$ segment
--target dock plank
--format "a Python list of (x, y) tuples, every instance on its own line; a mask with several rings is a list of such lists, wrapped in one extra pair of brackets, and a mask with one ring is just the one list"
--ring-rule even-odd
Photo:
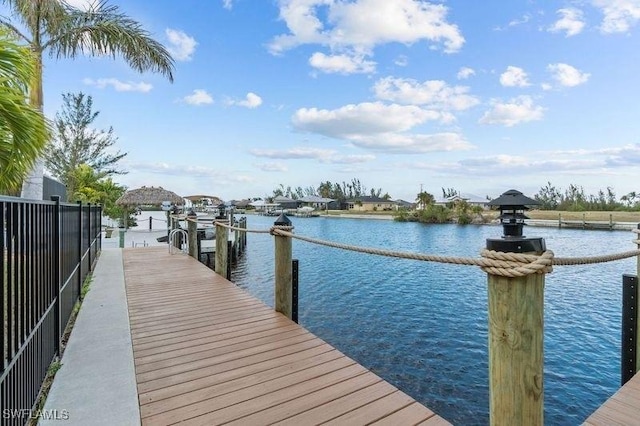
[(322, 422), (355, 425), (376, 422), (380, 424), (450, 424), (431, 411), (306, 330), (265, 305), (197, 261), (182, 254), (170, 254), (165, 247), (123, 249), (123, 261), (142, 425), (166, 425), (170, 424), (209, 425), (227, 423), (246, 425), (272, 423), (295, 424), (318, 424)]
[(622, 387), (587, 419), (584, 424), (591, 426), (604, 426), (623, 425), (640, 424), (640, 373), (636, 373), (634, 377), (630, 380)]

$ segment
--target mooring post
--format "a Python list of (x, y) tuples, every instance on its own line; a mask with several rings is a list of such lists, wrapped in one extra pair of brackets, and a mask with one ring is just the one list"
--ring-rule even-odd
[[(274, 236), (275, 244), (275, 310), (281, 313), (290, 319), (293, 319), (293, 302), (292, 279), (292, 241), (291, 237), (276, 235)], [(293, 230), (292, 224), (289, 218), (283, 212), (274, 223), (274, 226), (289, 232)]]
[[(543, 309), (545, 273), (536, 273), (519, 277), (509, 277), (488, 273), (488, 311), (489, 333), (488, 337), (490, 408), (490, 425), (544, 425), (543, 394)], [(502, 252), (536, 254), (542, 254), (546, 249), (544, 240), (540, 238), (527, 238), (522, 235), (526, 206), (538, 203), (515, 190), (510, 190), (488, 204), (500, 207), (500, 219), (505, 232), (501, 239), (487, 239), (487, 249)]]
[(153, 219), (151, 215), (149, 217), (149, 229), (151, 232), (152, 228), (152, 219)]
[(197, 215), (193, 209), (191, 209), (187, 215), (188, 246), (189, 252), (189, 256), (196, 258), (199, 262), (198, 252), (198, 248), (197, 225), (198, 227), (197, 219)]
[(225, 278), (228, 276), (227, 272), (228, 264), (227, 266), (228, 253), (227, 255), (228, 228), (220, 225), (228, 222), (224, 219), (217, 219), (213, 221), (216, 228), (216, 238), (215, 261), (215, 272)]

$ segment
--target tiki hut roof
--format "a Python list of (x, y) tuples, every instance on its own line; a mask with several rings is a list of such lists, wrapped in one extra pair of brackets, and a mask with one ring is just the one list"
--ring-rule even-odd
[(149, 187), (143, 186), (143, 187), (125, 192), (116, 202), (117, 205), (129, 206), (152, 205), (159, 205), (166, 200), (177, 205), (182, 205), (184, 202), (182, 197), (171, 191), (164, 189), (161, 187)]

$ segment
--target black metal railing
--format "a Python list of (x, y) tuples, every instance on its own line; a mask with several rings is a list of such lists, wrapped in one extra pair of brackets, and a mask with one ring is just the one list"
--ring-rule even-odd
[(23, 425), (33, 413), (32, 409), (51, 363), (59, 353), (62, 335), (81, 292), (82, 285), (101, 249), (101, 206), (61, 203), (58, 198), (52, 201), (33, 201), (10, 197), (0, 197), (0, 247), (3, 257), (0, 267), (0, 279), (3, 291), (0, 306), (0, 316), (3, 326), (3, 332), (0, 344), (1, 366), (0, 387), (0, 417), (2, 425)]

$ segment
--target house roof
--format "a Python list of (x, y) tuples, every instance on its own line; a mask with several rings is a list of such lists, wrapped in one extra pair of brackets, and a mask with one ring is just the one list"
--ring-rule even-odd
[(284, 196), (276, 196), (273, 201), (275, 202), (273, 203), (294, 203), (298, 201)]
[(300, 198), (299, 201), (307, 203), (329, 203), (335, 201), (334, 199), (315, 196), (307, 196)]
[(393, 203), (393, 201), (378, 197), (367, 196), (363, 196), (361, 197), (357, 197), (347, 200), (349, 202), (355, 202), (359, 201), (363, 203)]
[(184, 201), (182, 197), (171, 191), (163, 189), (162, 187), (149, 187), (143, 186), (143, 187), (127, 191), (116, 201), (117, 205), (131, 206), (150, 205), (157, 205), (162, 204), (165, 200), (177, 205), (183, 205)]
[(460, 193), (460, 194), (445, 198), (440, 198), (435, 201), (439, 204), (444, 204), (449, 203), (460, 200), (463, 200), (469, 203), (480, 204), (485, 204), (490, 202), (486, 199), (473, 194), (465, 193)]

